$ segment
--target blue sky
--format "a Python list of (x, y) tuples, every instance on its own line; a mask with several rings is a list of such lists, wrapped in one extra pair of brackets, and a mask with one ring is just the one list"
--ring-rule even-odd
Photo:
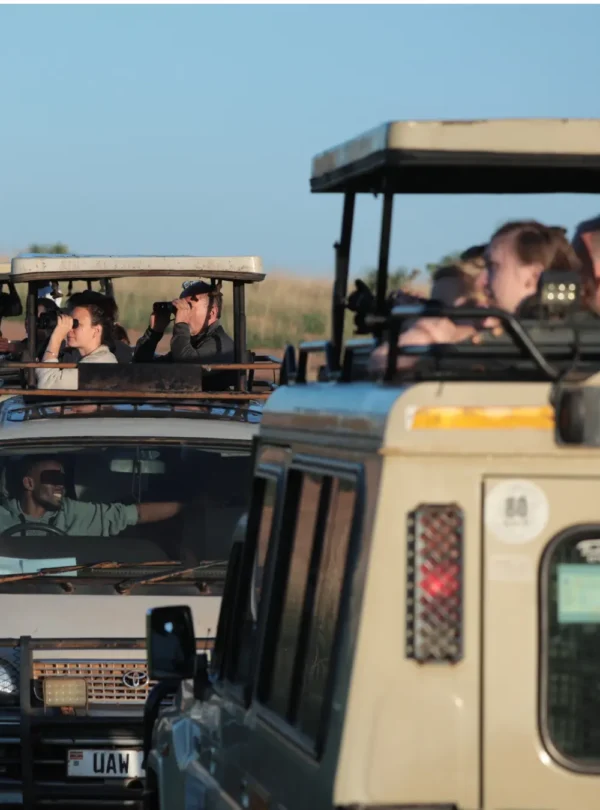
[[(260, 254), (269, 268), (286, 268), (312, 275), (329, 273), (333, 263), (332, 244), (338, 235), (342, 199), (309, 194), (310, 161), (314, 154), (389, 119), (527, 116), (600, 117), (600, 95), (596, 90), (600, 68), (600, 6), (0, 6), (0, 95), (3, 124), (0, 130), (0, 252), (17, 251), (32, 241), (62, 240), (80, 252), (135, 253)], [(600, 212), (591, 197), (521, 198), (397, 198), (391, 263), (421, 266), (449, 251), (483, 240), (504, 219), (525, 215), (568, 226)], [(379, 203), (365, 198), (358, 206), (352, 260), (354, 273), (376, 263)]]

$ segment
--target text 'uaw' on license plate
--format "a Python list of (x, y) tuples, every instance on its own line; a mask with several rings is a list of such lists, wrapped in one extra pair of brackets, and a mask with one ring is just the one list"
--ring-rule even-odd
[(132, 779), (145, 776), (142, 766), (143, 755), (142, 751), (130, 749), (126, 750), (95, 749), (76, 750), (70, 749), (67, 754), (67, 777)]

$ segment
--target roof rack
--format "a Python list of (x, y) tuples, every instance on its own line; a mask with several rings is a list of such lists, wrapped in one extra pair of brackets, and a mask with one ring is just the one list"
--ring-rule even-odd
[(66, 399), (26, 403), (21, 397), (4, 402), (0, 409), (5, 422), (19, 422), (53, 418), (123, 418), (129, 416), (153, 418), (173, 416), (183, 418), (221, 421), (225, 418), (235, 422), (254, 423), (259, 421), (262, 414), (262, 402), (244, 402), (211, 400), (156, 400), (150, 399), (139, 402), (123, 397), (100, 402), (93, 398)]
[(550, 119), (508, 119), (468, 121), (400, 121), (387, 123), (316, 156), (312, 163), (311, 190), (316, 193), (342, 193), (344, 198), (340, 240), (335, 245), (335, 277), (332, 300), (331, 371), (340, 375), (345, 314), (348, 304), (348, 278), (356, 193), (383, 194), (376, 292), (373, 301), (368, 303), (369, 312), (375, 316), (368, 327), (356, 318), (358, 334), (372, 334), (379, 343), (386, 327), (388, 268), (394, 194), (551, 193), (566, 192), (597, 193), (600, 186), (600, 120)]

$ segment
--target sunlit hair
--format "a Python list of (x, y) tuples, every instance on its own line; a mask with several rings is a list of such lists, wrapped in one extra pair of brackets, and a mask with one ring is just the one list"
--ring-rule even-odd
[(572, 242), (572, 246), (580, 262), (581, 267), (584, 301), (591, 305), (594, 303), (600, 278), (600, 216), (579, 224), (575, 232)]
[(521, 265), (531, 265), (538, 264), (542, 266), (544, 270), (568, 270), (579, 271), (581, 266), (576, 254), (566, 237), (567, 229), (557, 226), (546, 226), (534, 220), (525, 220), (506, 223), (496, 231), (489, 244), (499, 239), (507, 237), (511, 238), (513, 248)]

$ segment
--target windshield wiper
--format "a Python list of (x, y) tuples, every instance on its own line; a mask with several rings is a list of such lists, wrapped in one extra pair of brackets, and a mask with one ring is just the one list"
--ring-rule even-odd
[(41, 569), (36, 572), (15, 574), (0, 576), (0, 584), (18, 581), (36, 579), (61, 574), (84, 571), (103, 570), (113, 570), (125, 568), (167, 568), (173, 566), (181, 566), (181, 561), (152, 561), (136, 563), (127, 563), (112, 561), (101, 561), (99, 562), (69, 566), (58, 566)]
[[(139, 579), (127, 579), (120, 582), (115, 585), (115, 589), (122, 594), (130, 593), (134, 587), (153, 584), (176, 578), (199, 573), (204, 572), (213, 574), (209, 578), (213, 580), (225, 578), (228, 560), (218, 560), (213, 561), (201, 562), (196, 566), (169, 572), (152, 577), (147, 577)], [(190, 577), (192, 581), (201, 577)]]

